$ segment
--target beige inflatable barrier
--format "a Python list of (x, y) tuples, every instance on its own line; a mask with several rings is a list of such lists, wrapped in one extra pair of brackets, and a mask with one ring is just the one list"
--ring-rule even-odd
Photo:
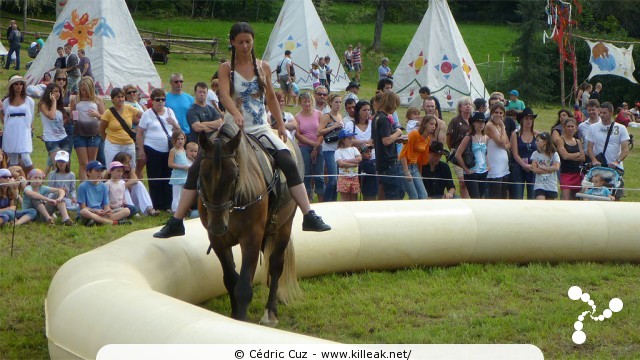
[[(640, 223), (636, 219), (640, 206), (633, 203), (475, 200), (433, 200), (429, 201), (397, 201), (318, 204), (313, 206), (333, 228), (331, 232), (317, 233), (302, 232), (300, 213), (294, 223), (294, 238), (298, 273), (301, 278), (329, 273), (370, 269), (394, 269), (417, 265), (448, 265), (461, 263), (558, 261), (624, 261), (637, 262), (640, 258)], [(312, 343), (324, 340), (236, 321), (192, 305), (225, 293), (218, 261), (214, 255), (205, 255), (208, 244), (206, 232), (198, 220), (186, 221), (187, 235), (181, 238), (155, 239), (151, 236), (157, 229), (139, 231), (70, 260), (59, 269), (51, 284), (45, 304), (47, 337), (51, 359), (93, 359), (103, 345), (121, 343)], [(264, 279), (263, 269), (259, 267), (256, 279)]]

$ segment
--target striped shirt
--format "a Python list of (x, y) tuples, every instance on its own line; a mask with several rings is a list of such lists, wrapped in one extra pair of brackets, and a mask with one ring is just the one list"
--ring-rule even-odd
[(361, 52), (360, 48), (357, 48), (352, 51), (352, 61), (354, 64), (357, 63), (361, 63)]

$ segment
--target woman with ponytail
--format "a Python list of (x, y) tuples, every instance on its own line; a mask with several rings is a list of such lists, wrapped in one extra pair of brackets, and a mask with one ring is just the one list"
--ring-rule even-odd
[[(257, 136), (266, 136), (276, 148), (274, 159), (277, 167), (284, 172), (290, 192), (304, 215), (302, 227), (304, 231), (325, 231), (331, 229), (311, 208), (305, 187), (292, 156), (284, 142), (288, 138), (282, 117), (282, 113), (271, 82), (267, 77), (272, 73), (268, 63), (256, 58), (254, 50), (254, 32), (248, 23), (238, 22), (233, 25), (229, 33), (232, 54), (231, 61), (221, 64), (218, 71), (220, 100), (226, 110), (225, 122), (233, 122), (247, 133)], [(196, 184), (199, 174), (199, 155), (190, 169), (181, 195), (181, 199), (173, 218), (154, 236), (164, 238), (184, 234), (183, 220), (196, 197)], [(270, 112), (275, 118), (280, 137), (274, 136), (268, 120), (265, 100)]]

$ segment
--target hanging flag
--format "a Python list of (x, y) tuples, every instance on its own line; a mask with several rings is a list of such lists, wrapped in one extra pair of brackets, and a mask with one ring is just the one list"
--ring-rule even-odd
[(623, 48), (619, 48), (609, 43), (599, 42), (593, 42), (586, 40), (591, 50), (590, 53), (590, 62), (592, 66), (592, 70), (588, 78), (590, 79), (597, 75), (614, 75), (623, 77), (634, 83), (638, 83), (633, 76), (635, 68), (632, 56), (633, 45), (630, 45), (628, 49)]

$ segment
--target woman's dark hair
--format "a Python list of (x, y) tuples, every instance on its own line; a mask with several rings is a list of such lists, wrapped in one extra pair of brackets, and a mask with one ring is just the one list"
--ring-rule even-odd
[[(230, 41), (233, 41), (237, 35), (244, 33), (250, 34), (253, 40), (255, 39), (255, 35), (253, 30), (249, 24), (245, 22), (236, 22), (231, 28), (229, 33), (229, 37)], [(258, 69), (257, 62), (255, 54), (255, 50), (252, 46), (251, 53), (253, 62), (254, 72), (258, 80), (259, 92), (260, 97), (264, 93), (266, 85)], [(234, 78), (235, 56), (235, 47), (231, 44), (231, 51), (232, 55), (230, 63), (231, 68), (230, 95), (234, 95)]]
[[(365, 106), (370, 106), (370, 104), (368, 101), (364, 100), (361, 100), (356, 103), (354, 111), (354, 124), (356, 124), (357, 125), (360, 121), (360, 117), (359, 113), (361, 109)], [(364, 119), (367, 120), (369, 119)]]
[(126, 95), (123, 89), (118, 87), (116, 87), (112, 89), (110, 93), (110, 96), (112, 100), (116, 97), (120, 95), (121, 95), (124, 97), (126, 97)]
[(123, 164), (127, 163), (127, 162), (131, 165), (132, 156), (129, 154), (125, 152), (119, 152), (114, 156), (113, 161), (117, 161)]
[[(8, 97), (11, 103), (12, 100), (13, 101), (18, 94), (15, 92), (13, 84), (10, 87), (9, 85), (8, 93)], [(25, 80), (21, 80), (21, 81), (24, 85), (19, 95), (24, 99), (26, 98), (26, 84)]]
[(558, 118), (556, 123), (551, 127), (552, 131), (556, 126), (561, 125), (560, 116), (562, 113), (566, 113), (570, 119), (573, 115), (569, 110), (565, 109), (562, 109), (558, 111)]
[(49, 83), (46, 87), (44, 92), (40, 100), (39, 105), (43, 104), (48, 108), (46, 109), (51, 109), (53, 102), (51, 99), (51, 94), (56, 87), (60, 91), (60, 95), (56, 102), (56, 109), (62, 111), (64, 114), (63, 95), (64, 97), (63, 90), (60, 86), (55, 83)]
[(151, 91), (150, 97), (152, 100), (159, 96), (166, 96), (166, 94), (165, 90), (160, 88), (157, 88)]

